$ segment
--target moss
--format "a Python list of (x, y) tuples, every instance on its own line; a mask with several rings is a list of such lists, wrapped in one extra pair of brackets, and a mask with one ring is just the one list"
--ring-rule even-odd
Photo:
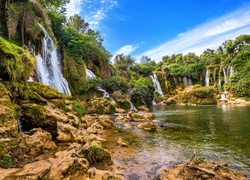
[(63, 98), (63, 95), (58, 91), (52, 87), (50, 86), (45, 85), (41, 83), (35, 82), (32, 82), (28, 83), (28, 88), (33, 91), (40, 95), (42, 97), (46, 99), (59, 99)]
[(18, 81), (27, 81), (32, 71), (34, 70), (35, 66), (35, 62), (36, 62), (34, 58), (28, 51), (23, 49), (16, 45), (2, 38), (0, 38), (0, 61), (1, 61), (0, 65), (0, 69), (2, 69), (5, 71), (1, 72), (0, 71), (0, 76), (4, 77), (5, 79), (3, 80), (9, 80), (17, 82)]

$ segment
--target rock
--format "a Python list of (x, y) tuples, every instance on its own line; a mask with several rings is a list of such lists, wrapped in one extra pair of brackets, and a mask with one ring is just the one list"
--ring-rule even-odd
[(114, 174), (112, 172), (99, 170), (94, 167), (90, 168), (87, 172), (87, 178), (86, 180), (110, 180), (108, 179), (116, 180), (120, 180), (120, 178)]
[(168, 180), (175, 180), (192, 179), (196, 179), (195, 177), (199, 178), (200, 179), (221, 179), (242, 180), (247, 180), (247, 176), (241, 172), (237, 172), (233, 170), (228, 166), (224, 163), (216, 163), (215, 161), (203, 158), (202, 161), (198, 162), (188, 162), (184, 164), (179, 164), (168, 167), (162, 170), (158, 178), (158, 179), (163, 180), (167, 179)]
[(116, 108), (115, 111), (117, 113), (125, 113), (127, 111), (124, 109), (120, 108)]
[(83, 172), (87, 170), (89, 166), (89, 164), (87, 160), (81, 156), (76, 149), (78, 149), (82, 146), (78, 145), (74, 145), (71, 145), (69, 149), (64, 151), (60, 151), (55, 154), (56, 158), (51, 158), (48, 160), (52, 165), (51, 170), (48, 176), (49, 178), (47, 179), (60, 180), (66, 177), (71, 177), (72, 175), (76, 175), (76, 173)]
[(152, 120), (153, 118), (153, 114), (151, 113), (140, 113), (134, 112), (131, 112), (127, 113), (127, 118), (132, 121), (138, 122), (148, 120)]
[(78, 129), (74, 127), (69, 124), (61, 123), (63, 122), (58, 122), (57, 125), (57, 131), (59, 135), (55, 138), (59, 141), (64, 142), (74, 142), (75, 140), (76, 134), (77, 136)]
[(42, 161), (39, 161), (29, 164), (26, 165), (17, 172), (19, 173), (15, 173), (15, 176), (13, 176), (17, 179), (24, 179), (35, 180), (42, 179), (49, 173), (51, 166), (51, 165), (48, 161), (44, 160), (40, 160)]
[(0, 168), (0, 176), (1, 174), (0, 179), (1, 180), (13, 179), (14, 180), (13, 174), (17, 172), (19, 169), (18, 168), (4, 169)]
[(132, 124), (126, 123), (125, 122), (124, 127), (127, 129), (132, 129)]
[(146, 122), (144, 123), (138, 124), (137, 127), (141, 129), (150, 130), (157, 127), (156, 126), (156, 125), (150, 122)]
[(177, 101), (178, 95), (171, 97), (164, 101), (164, 104), (169, 105), (176, 105), (177, 103)]
[(148, 108), (144, 105), (140, 106), (137, 108), (140, 112), (141, 111), (149, 112), (149, 108)]
[(110, 119), (108, 115), (100, 115), (98, 118), (98, 123), (104, 127), (104, 129), (108, 129), (114, 127), (114, 122)]
[(124, 116), (120, 115), (116, 117), (115, 120), (117, 122), (126, 122), (127, 120), (128, 119)]
[(30, 135), (28, 135), (22, 134), (23, 138), (19, 146), (23, 149), (25, 149), (25, 152), (29, 154), (30, 155), (35, 156), (48, 152), (49, 150), (53, 150), (57, 148), (56, 144), (52, 141), (52, 137), (50, 133), (40, 128), (35, 128), (30, 131)]
[(118, 145), (126, 147), (128, 146), (128, 142), (119, 137), (118, 141), (117, 142)]
[(91, 164), (99, 162), (104, 162), (109, 163), (111, 162), (111, 158), (110, 154), (107, 150), (103, 148), (101, 142), (99, 141), (91, 141), (93, 142), (88, 142), (82, 147), (81, 152), (84, 156)]

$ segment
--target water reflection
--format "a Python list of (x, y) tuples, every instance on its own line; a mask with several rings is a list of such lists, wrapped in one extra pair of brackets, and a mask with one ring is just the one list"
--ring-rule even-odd
[[(219, 161), (223, 161), (227, 163), (233, 168), (237, 170), (242, 171), (250, 175), (250, 115), (250, 106), (241, 107), (233, 106), (170, 106), (164, 107), (160, 106), (154, 108), (155, 119), (160, 120), (164, 127), (153, 132), (149, 132), (141, 130), (130, 130), (115, 132), (112, 130), (107, 133), (108, 142), (106, 145), (111, 149), (115, 160), (114, 167), (120, 166), (124, 166), (124, 170), (115, 170), (128, 176), (137, 175), (139, 179), (152, 179), (152, 175), (163, 166), (172, 164), (181, 161), (185, 161), (189, 159), (193, 150), (199, 150), (203, 156)], [(115, 144), (119, 136), (130, 142), (130, 146), (126, 148), (119, 147)]]

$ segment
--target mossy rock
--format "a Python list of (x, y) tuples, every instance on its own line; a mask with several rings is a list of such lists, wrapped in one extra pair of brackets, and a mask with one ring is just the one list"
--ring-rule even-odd
[[(38, 94), (42, 97), (46, 99), (60, 99), (64, 97), (59, 91), (54, 88), (50, 86), (48, 86), (38, 82), (30, 82), (29, 84), (28, 82), (27, 88)], [(31, 98), (33, 98), (31, 94), (30, 97)]]
[(190, 86), (184, 89), (184, 90), (178, 99), (180, 104), (180, 102), (183, 103), (192, 104), (207, 105), (215, 104), (217, 103), (216, 98), (217, 90), (213, 87), (208, 87), (194, 86)]

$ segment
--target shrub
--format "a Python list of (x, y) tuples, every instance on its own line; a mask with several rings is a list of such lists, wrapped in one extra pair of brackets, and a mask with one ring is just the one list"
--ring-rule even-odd
[(0, 160), (0, 167), (6, 169), (11, 167), (12, 165), (11, 155), (7, 154), (3, 155), (3, 156)]
[(109, 91), (113, 91), (111, 92), (117, 91), (121, 91), (122, 93), (126, 93), (130, 87), (130, 85), (126, 80), (124, 77), (116, 75), (116, 76), (109, 77), (104, 79), (103, 82), (103, 87)]
[(76, 112), (77, 114), (77, 116), (80, 120), (82, 116), (83, 117), (84, 113), (85, 115), (87, 111), (87, 106), (77, 101), (73, 101), (72, 108), (72, 110)]
[(84, 83), (80, 88), (80, 91), (83, 92), (88, 92), (90, 90), (96, 89), (96, 88), (101, 86), (102, 85), (102, 81), (101, 78), (97, 77), (95, 78), (87, 78)]

